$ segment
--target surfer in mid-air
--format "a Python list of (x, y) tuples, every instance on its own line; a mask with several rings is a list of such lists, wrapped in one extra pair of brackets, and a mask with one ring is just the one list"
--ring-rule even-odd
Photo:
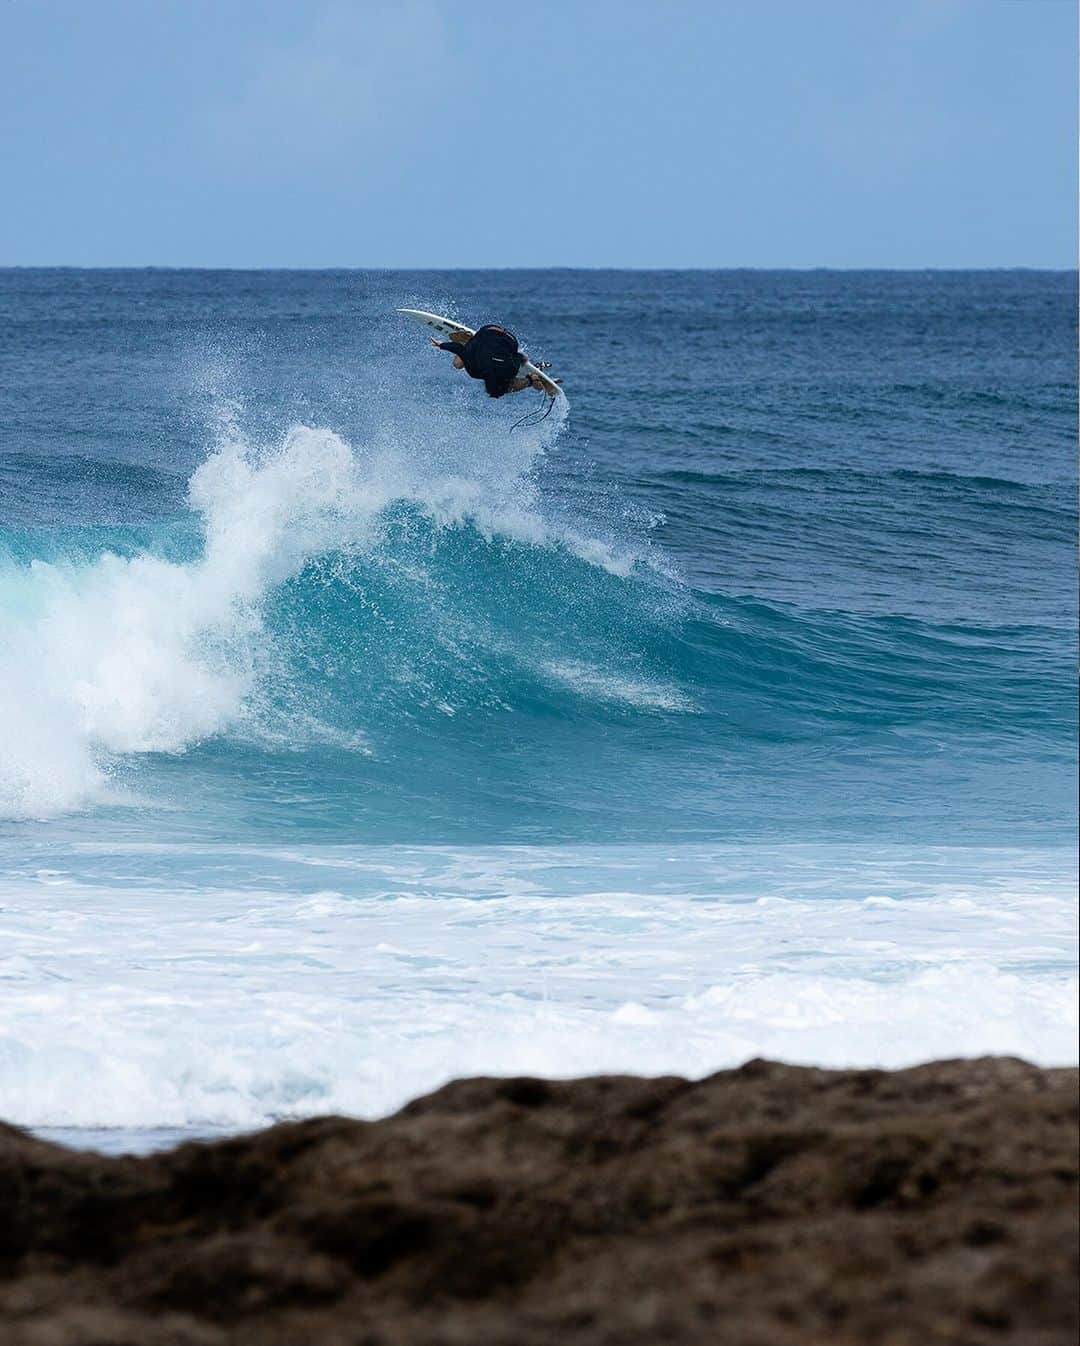
[(543, 383), (536, 374), (531, 372), (521, 373), (528, 362), (528, 356), (520, 350), (517, 339), (510, 331), (499, 325), (490, 324), (482, 327), (464, 342), (456, 340), (440, 341), (433, 337), (432, 344), (438, 348), (452, 353), (455, 368), (462, 369), (473, 378), (482, 380), (489, 397), (496, 398), (531, 387), (543, 390)]
[(560, 387), (561, 381), (544, 372), (551, 367), (547, 362), (535, 363), (521, 350), (514, 334), (501, 325), (489, 324), (475, 331), (445, 316), (419, 309), (399, 308), (399, 313), (437, 332), (439, 336), (431, 339), (433, 345), (452, 354), (454, 366), (483, 382), (488, 395), (498, 399), (509, 393), (534, 388), (546, 394), (547, 406), (541, 413), (529, 413), (511, 426), (512, 430), (524, 425), (538, 424), (550, 415), (557, 399), (568, 406)]

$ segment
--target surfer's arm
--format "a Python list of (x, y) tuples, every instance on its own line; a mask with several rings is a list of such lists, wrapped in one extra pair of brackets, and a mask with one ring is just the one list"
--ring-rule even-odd
[(441, 342), (432, 337), (432, 342), (437, 348), (451, 353), (456, 356), (460, 357), (464, 355), (465, 346), (461, 343), (454, 341)]

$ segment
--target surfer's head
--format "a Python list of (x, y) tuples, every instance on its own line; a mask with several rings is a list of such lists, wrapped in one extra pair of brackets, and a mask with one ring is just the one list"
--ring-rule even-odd
[(512, 374), (508, 376), (500, 377), (490, 376), (484, 379), (485, 390), (491, 398), (500, 398), (512, 389), (516, 374)]

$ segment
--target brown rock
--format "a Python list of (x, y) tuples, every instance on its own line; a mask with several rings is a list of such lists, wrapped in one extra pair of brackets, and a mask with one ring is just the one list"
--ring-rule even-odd
[(901, 1072), (832, 1072), (757, 1061), (695, 1084), (678, 1079), (470, 1080), (457, 1082), (376, 1124), (329, 1117), (146, 1157), (107, 1158), (63, 1149), (0, 1125), (0, 1343), (7, 1346), (507, 1346), (736, 1343), (740, 1346), (935, 1346), (939, 1343), (1073, 1343), (1077, 1333), (1077, 1073), (998, 1058), (936, 1063)]

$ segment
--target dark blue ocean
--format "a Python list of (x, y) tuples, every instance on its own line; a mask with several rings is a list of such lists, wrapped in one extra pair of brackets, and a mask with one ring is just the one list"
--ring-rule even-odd
[[(1073, 1059), (1076, 729), (1076, 279), (1061, 272), (245, 272), (6, 270), (0, 286), (0, 1115), (39, 1126), (212, 1127), (331, 1109), (377, 1113), (452, 1073), (490, 1071), (707, 1070), (762, 1052), (794, 1059), (885, 1063), (984, 1050)], [(511, 326), (533, 358), (551, 360), (567, 394), (544, 423), (511, 428), (540, 395), (490, 401), (394, 309), (403, 304)]]

